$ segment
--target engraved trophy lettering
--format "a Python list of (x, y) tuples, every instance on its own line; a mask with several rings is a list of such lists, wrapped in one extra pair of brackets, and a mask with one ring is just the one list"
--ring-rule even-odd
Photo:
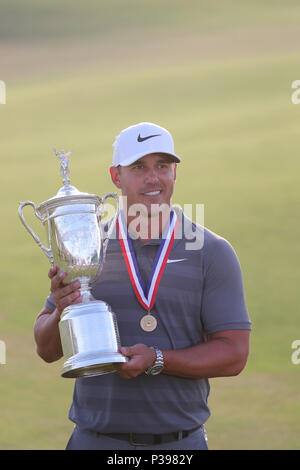
[[(63, 186), (55, 196), (37, 206), (31, 201), (22, 202), (19, 206), (19, 214), (21, 221), (27, 230), (49, 259), (51, 263), (59, 266), (60, 270), (69, 273), (63, 282), (80, 281), (81, 303), (72, 304), (63, 310), (59, 324), (60, 334), (64, 357), (64, 362), (61, 373), (62, 377), (87, 377), (114, 372), (116, 363), (126, 362), (127, 358), (118, 352), (120, 341), (118, 327), (115, 314), (106, 302), (94, 299), (91, 294), (91, 287), (101, 273), (105, 259), (109, 239), (114, 229), (119, 212), (119, 197), (113, 193), (107, 193), (102, 198), (96, 195), (80, 192), (74, 187), (70, 185), (69, 172), (69, 157), (71, 152), (53, 150), (60, 161), (60, 173), (63, 179)], [(24, 206), (32, 206), (36, 216), (45, 226), (49, 243), (49, 248), (45, 247), (26, 222), (23, 215)], [(105, 211), (105, 200), (110, 197), (114, 198), (117, 203), (117, 209), (115, 215), (110, 224), (106, 236), (101, 222), (101, 218)]]

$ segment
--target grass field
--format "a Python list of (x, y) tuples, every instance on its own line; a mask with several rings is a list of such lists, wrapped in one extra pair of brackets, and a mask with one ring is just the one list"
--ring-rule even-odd
[[(39, 203), (53, 196), (62, 185), (58, 165), (51, 147), (74, 151), (71, 160), (71, 182), (81, 190), (101, 195), (113, 189), (108, 174), (114, 138), (124, 127), (142, 121), (153, 121), (169, 129), (174, 136), (176, 152), (182, 157), (173, 203), (205, 203), (205, 226), (230, 240), (238, 255), (243, 269), (247, 303), (253, 326), (250, 357), (245, 371), (238, 377), (211, 380), (211, 417), (206, 425), (211, 449), (299, 449), (300, 421), (300, 367), (291, 363), (291, 343), (300, 337), (298, 287), (300, 283), (299, 260), (300, 253), (299, 192), (299, 135), (300, 107), (291, 103), (291, 82), (299, 78), (300, 6), (293, 1), (257, 2), (219, 2), (191, 1), (187, 8), (180, 2), (152, 2), (151, 12), (144, 2), (111, 2), (81, 1), (69, 2), (45, 1), (40, 4), (0, 0), (0, 79), (7, 83), (6, 105), (0, 105), (2, 178), (1, 183), (1, 227), (0, 340), (5, 341), (7, 349), (6, 365), (0, 365), (0, 449), (63, 449), (73, 427), (67, 417), (74, 381), (59, 378), (61, 363), (45, 364), (36, 355), (32, 332), (34, 321), (48, 294), (48, 261), (23, 228), (17, 217), (18, 201), (30, 200)], [(43, 229), (28, 210), (25, 215), (36, 233), (43, 234)]]

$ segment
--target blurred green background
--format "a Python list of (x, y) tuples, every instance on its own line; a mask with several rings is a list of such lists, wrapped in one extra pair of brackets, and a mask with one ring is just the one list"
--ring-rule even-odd
[[(112, 142), (123, 128), (141, 121), (152, 121), (169, 129), (174, 136), (176, 152), (182, 157), (173, 203), (205, 204), (205, 225), (230, 241), (238, 254), (243, 271), (247, 303), (252, 322), (251, 352), (246, 369), (238, 377), (211, 379), (210, 407), (213, 414), (206, 424), (210, 449), (300, 449), (300, 367), (291, 362), (292, 342), (299, 338), (300, 230), (299, 215), (299, 139), (300, 105), (291, 104), (292, 82), (299, 78), (300, 24), (300, 3), (292, 0), (239, 0), (140, 1), (136, 0), (32, 1), (0, 0), (0, 79), (7, 83), (6, 105), (0, 105), (1, 207), (1, 226), (0, 339), (6, 343), (6, 364), (0, 364), (0, 449), (63, 449), (74, 426), (67, 419), (74, 381), (60, 378), (61, 362), (46, 365), (36, 354), (32, 331), (35, 320), (49, 291), (49, 262), (21, 225), (17, 215), (18, 201), (31, 200), (37, 204), (53, 196), (62, 185), (58, 165), (51, 148), (73, 150), (70, 181), (81, 190), (101, 195), (113, 189), (108, 172), (112, 156)], [(28, 208), (26, 219), (39, 236), (45, 232)]]

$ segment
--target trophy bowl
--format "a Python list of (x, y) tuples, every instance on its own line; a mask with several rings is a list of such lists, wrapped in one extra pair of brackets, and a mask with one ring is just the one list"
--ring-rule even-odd
[[(119, 210), (119, 199), (117, 195), (112, 193), (105, 194), (102, 198), (96, 195), (79, 192), (75, 187), (70, 186), (68, 153), (54, 151), (61, 161), (61, 174), (63, 178), (64, 185), (54, 197), (42, 203), (37, 207), (32, 201), (26, 201), (19, 204), (19, 215), (22, 223), (48, 257), (51, 263), (59, 266), (60, 270), (68, 273), (63, 282), (80, 281), (80, 290), (82, 302), (69, 305), (62, 313), (59, 324), (59, 328), (63, 352), (65, 361), (62, 368), (61, 376), (70, 378), (94, 376), (114, 372), (116, 363), (126, 362), (127, 358), (118, 352), (120, 341), (118, 327), (115, 314), (106, 302), (94, 299), (91, 294), (91, 285), (100, 275), (105, 259), (108, 242), (115, 225)], [(23, 208), (28, 205), (32, 206), (35, 214), (46, 228), (50, 248), (45, 247), (27, 224), (23, 215)], [(105, 237), (101, 219), (105, 210), (105, 202), (108, 197), (113, 197), (117, 202), (117, 209)]]

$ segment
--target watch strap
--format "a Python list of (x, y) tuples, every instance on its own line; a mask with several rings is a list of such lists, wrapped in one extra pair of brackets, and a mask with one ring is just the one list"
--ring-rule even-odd
[(148, 375), (157, 375), (162, 372), (162, 371), (164, 367), (164, 360), (162, 351), (156, 347), (150, 347), (155, 350), (156, 354), (156, 359), (153, 365), (146, 370), (145, 373)]

